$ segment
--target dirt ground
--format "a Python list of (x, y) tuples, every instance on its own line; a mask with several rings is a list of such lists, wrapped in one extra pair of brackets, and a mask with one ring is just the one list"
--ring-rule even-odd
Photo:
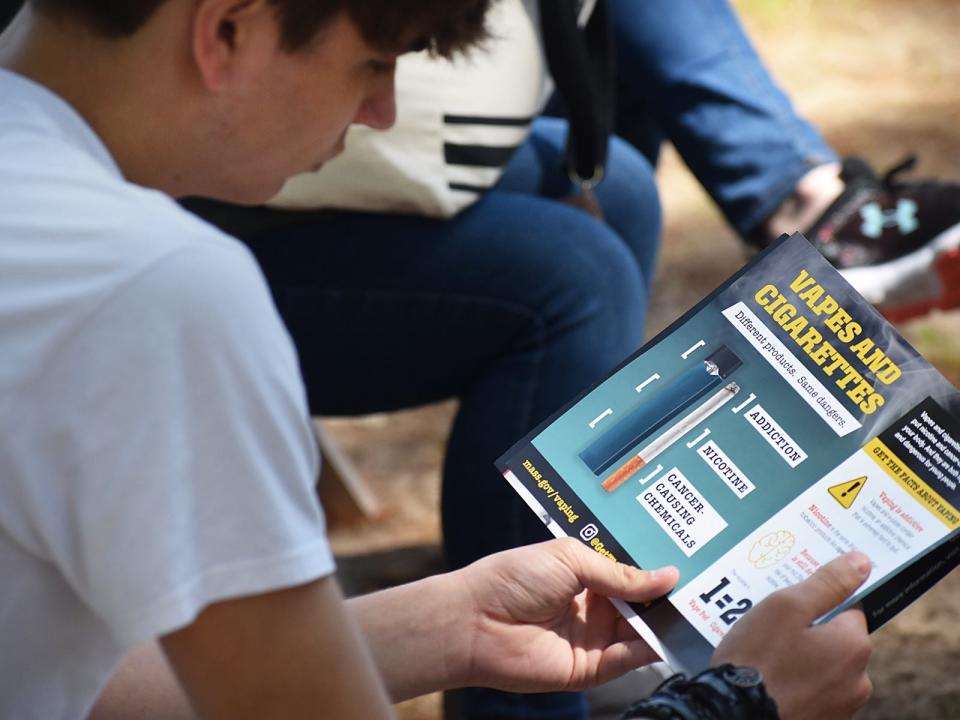
[[(919, 174), (960, 180), (960, 55), (956, 41), (960, 28), (960, 4), (952, 0), (847, 0), (831, 2), (824, 0), (741, 0), (737, 4), (768, 65), (804, 113), (811, 118), (841, 154), (861, 154), (881, 169), (896, 163), (909, 151), (920, 154)], [(456, 405), (450, 403), (401, 413), (326, 423), (383, 501), (386, 509), (380, 520), (332, 529), (334, 545), (345, 566), (360, 579), (355, 588), (395, 581), (437, 566), (439, 472), (445, 435)], [(955, 666), (960, 660), (960, 573), (953, 574), (878, 633), (872, 669), (876, 695), (858, 717), (868, 720), (944, 720), (960, 717), (960, 685)], [(667, 150), (658, 174), (666, 216), (664, 244), (649, 325), (651, 334), (664, 327), (740, 266), (744, 258), (742, 248), (674, 153)], [(960, 376), (960, 313), (945, 313), (902, 326), (905, 334), (956, 383)], [(400, 711), (404, 720), (434, 720), (439, 717), (439, 698), (434, 696), (403, 704)]]

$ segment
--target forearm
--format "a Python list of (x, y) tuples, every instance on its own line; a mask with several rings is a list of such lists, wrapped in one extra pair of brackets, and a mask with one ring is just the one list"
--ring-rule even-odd
[(88, 720), (126, 720), (130, 718), (162, 718), (166, 720), (194, 720), (197, 716), (183, 688), (179, 683), (162, 650), (156, 640), (149, 640), (131, 651), (123, 660), (104, 689), (91, 712)]
[(428, 693), (468, 684), (471, 676), (469, 639), (473, 636), (474, 613), (460, 571), (432, 577), (387, 590), (349, 600), (348, 604), (373, 655), (374, 661), (394, 702)]
[(201, 718), (234, 720), (272, 718), (297, 719), (336, 718), (393, 719), (388, 692), (380, 680), (373, 658), (365, 646), (361, 632), (340, 595), (335, 579), (331, 576), (299, 586), (215, 603), (205, 608), (192, 624), (161, 637), (161, 646)]

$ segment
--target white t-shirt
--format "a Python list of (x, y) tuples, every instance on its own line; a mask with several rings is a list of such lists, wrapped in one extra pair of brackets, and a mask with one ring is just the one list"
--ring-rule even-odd
[(242, 245), (181, 210), (169, 197), (127, 183), (94, 132), (72, 108), (39, 85), (0, 70), (0, 639), (0, 717), (56, 719), (83, 717), (124, 652), (138, 642), (187, 625), (208, 603), (295, 585), (332, 573), (333, 563), (314, 486), (319, 462), (294, 348), (277, 315), (257, 264)]

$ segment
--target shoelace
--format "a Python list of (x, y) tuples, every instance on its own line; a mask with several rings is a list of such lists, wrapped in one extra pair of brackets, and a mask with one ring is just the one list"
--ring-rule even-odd
[(841, 176), (849, 185), (872, 185), (889, 192), (896, 192), (909, 188), (916, 190), (941, 184), (935, 180), (927, 180), (923, 179), (906, 182), (897, 179), (899, 175), (913, 170), (917, 164), (919, 159), (916, 154), (911, 153), (907, 155), (900, 161), (888, 169), (882, 176), (877, 174), (870, 165), (860, 158), (855, 156), (846, 158), (843, 165)]
[(915, 154), (909, 154), (897, 164), (892, 167), (883, 175), (882, 182), (884, 186), (892, 190), (896, 189), (904, 185), (896, 182), (896, 176), (901, 173), (910, 171), (915, 167), (918, 161), (918, 156)]

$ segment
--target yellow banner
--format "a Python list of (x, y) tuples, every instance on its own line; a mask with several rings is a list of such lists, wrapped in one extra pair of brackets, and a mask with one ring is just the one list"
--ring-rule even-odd
[(864, 451), (896, 482), (950, 530), (960, 527), (960, 512), (946, 501), (902, 462), (879, 438), (875, 438), (864, 447)]

